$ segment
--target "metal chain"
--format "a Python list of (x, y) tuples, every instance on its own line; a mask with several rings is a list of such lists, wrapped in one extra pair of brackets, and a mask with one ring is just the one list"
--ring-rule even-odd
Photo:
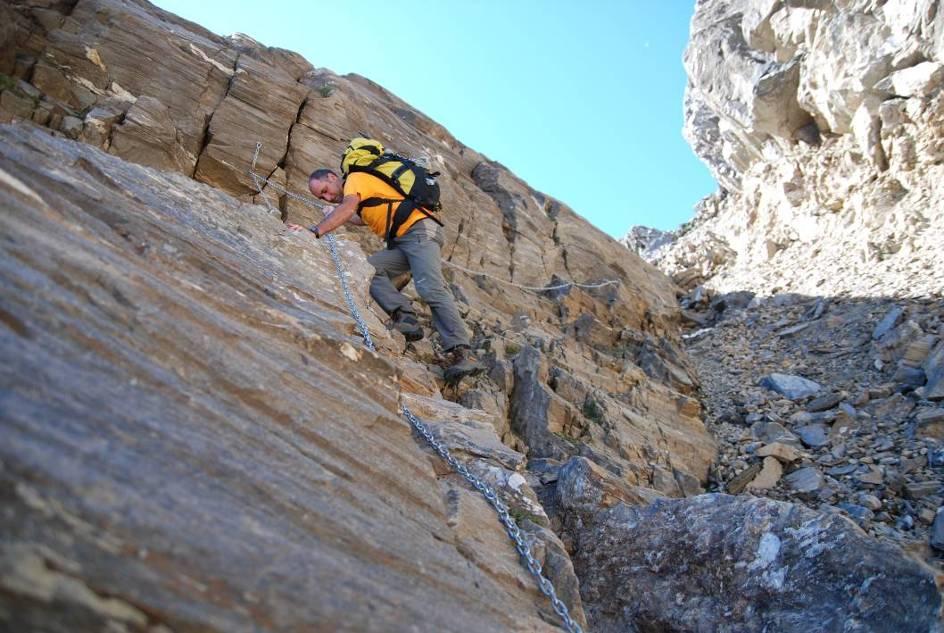
[(443, 261), (443, 264), (474, 276), (483, 276), (494, 280), (501, 283), (527, 290), (540, 291), (549, 291), (572, 287), (588, 288), (589, 289), (602, 287), (619, 284), (621, 280), (607, 280), (603, 282), (593, 284), (573, 282), (567, 282), (553, 286), (531, 286), (514, 283), (484, 272), (468, 269), (448, 261)]
[(403, 414), (415, 429), (440, 456), (446, 462), (484, 496), (496, 511), (508, 535), (512, 539), (519, 554), (523, 559), (529, 571), (535, 579), (539, 588), (549, 599), (554, 610), (561, 619), (566, 629), (571, 633), (582, 633), (582, 629), (572, 618), (566, 605), (558, 597), (552, 582), (542, 574), (542, 564), (534, 558), (526, 541), (519, 527), (509, 513), (507, 506), (491, 486), (476, 476), (462, 463), (457, 460), (442, 443), (435, 438), (428, 426), (413, 414), (407, 407), (403, 406)]
[[(426, 441), (441, 458), (483, 495), (496, 511), (510, 539), (514, 542), (515, 548), (524, 561), (528, 570), (535, 579), (540, 590), (548, 597), (555, 612), (561, 619), (568, 633), (583, 633), (578, 623), (570, 616), (568, 608), (558, 596), (552, 582), (543, 575), (542, 564), (534, 558), (522, 532), (508, 511), (508, 507), (491, 486), (472, 473), (465, 464), (458, 461), (443, 444), (436, 439), (429, 427), (414, 414), (403, 404), (402, 413), (411, 425)], [(363, 337), (365, 346), (371, 351), (377, 352), (366, 324), (355, 302), (346, 279), (347, 273), (344, 268), (337, 249), (334, 235), (325, 235), (348, 308)], [(255, 167), (262, 144), (257, 142), (250, 173), (265, 204), (270, 211), (274, 211), (260, 185), (261, 176), (255, 173)], [(323, 205), (313, 205), (319, 208)]]
[[(369, 350), (376, 352), (369, 330), (358, 309), (347, 281), (348, 274), (344, 268), (337, 247), (335, 236), (328, 234), (325, 238), (331, 255), (347, 306), (364, 340), (365, 345)], [(249, 172), (255, 183), (257, 188), (270, 212), (275, 212), (263, 190), (260, 186), (260, 181), (262, 177), (255, 173), (255, 167), (262, 144), (257, 142), (255, 152), (253, 156), (252, 167)]]

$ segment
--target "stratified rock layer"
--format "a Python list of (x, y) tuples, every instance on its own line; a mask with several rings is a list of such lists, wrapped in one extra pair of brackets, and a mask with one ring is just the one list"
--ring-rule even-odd
[[(44, 6), (26, 2), (3, 4), (5, 48), (14, 53), (0, 59), (0, 120), (31, 121), (130, 161), (190, 176), (244, 201), (264, 202), (247, 170), (260, 142), (256, 172), (298, 193), (307, 191), (307, 176), (315, 166), (335, 166), (347, 140), (363, 131), (377, 136), (391, 149), (427, 159), (442, 175), (447, 262), (462, 268), (446, 268), (447, 278), (479, 348), (499, 366), (525, 345), (539, 349), (544, 368), (537, 389), (552, 391), (558, 375), (566, 374), (572, 403), (562, 396), (540, 421), (540, 436), (562, 433), (558, 443), (567, 455), (586, 454), (635, 482), (657, 486), (668, 495), (685, 494), (677, 479), (697, 488), (705, 479), (716, 448), (700, 421), (694, 381), (679, 346), (674, 286), (659, 272), (638, 258), (627, 258), (625, 249), (559, 202), (537, 192), (501, 166), (458, 142), (443, 128), (377, 84), (357, 75), (341, 76), (315, 67), (295, 53), (264, 46), (243, 35), (220, 37), (145, 2), (81, 0)], [(475, 384), (472, 395), (454, 394), (477, 407), (489, 406), (505, 442), (531, 457), (548, 457), (548, 452), (525, 443), (505, 418), (513, 385)], [(308, 225), (320, 215), (319, 210), (267, 186), (264, 197), (286, 221)], [(537, 293), (502, 282), (541, 287), (563, 280), (616, 283), (599, 288)], [(366, 230), (340, 231), (367, 251), (382, 248), (381, 242)], [(420, 344), (410, 355), (426, 364), (435, 360), (435, 345)], [(663, 447), (664, 433), (676, 437), (677, 454)]]
[[(184, 176), (150, 170), (37, 130), (2, 125), (0, 136), (0, 416), (0, 496), (0, 629), (22, 631), (288, 631), (551, 631), (555, 619), (482, 496), (441, 471), (441, 462), (419, 444), (397, 412), (398, 368), (390, 358), (365, 352), (354, 332), (325, 248), (308, 236), (287, 235), (277, 217)], [(474, 470), (526, 496), (522, 479), (501, 474), (525, 461), (479, 429), (456, 450), (475, 454)], [(341, 242), (358, 302), (364, 304), (367, 265), (357, 245)], [(441, 433), (457, 433), (464, 424), (433, 401), (422, 410)], [(553, 554), (555, 537), (543, 535), (558, 587), (576, 586), (572, 571)], [(364, 311), (382, 350), (394, 344), (378, 320)], [(566, 598), (580, 619), (579, 598), (573, 590)]]
[[(674, 285), (559, 202), (535, 190), (372, 81), (312, 67), (305, 59), (239, 35), (223, 38), (144, 2), (82, 0), (47, 4), (16, 2), (1, 4), (0, 120), (36, 125), (163, 173), (138, 171), (118, 161), (12, 130), (5, 190), (17, 200), (4, 252), (12, 294), (3, 302), (3, 322), (16, 334), (3, 353), (11, 407), (1, 419), (11, 430), (8, 488), (17, 508), (55, 508), (123, 543), (112, 557), (57, 542), (71, 540), (72, 525), (47, 526), (24, 509), (4, 519), (4, 528), (18, 534), (2, 574), (14, 625), (54, 627), (81, 612), (80, 630), (114, 625), (231, 630), (313, 628), (328, 630), (532, 630), (556, 619), (522, 568), (486, 504), (437, 460), (427, 460), (395, 414), (398, 400), (429, 418), (433, 432), (502, 494), (575, 618), (583, 623), (577, 579), (543, 509), (522, 475), (527, 460), (545, 460), (551, 470), (573, 455), (583, 455), (623, 480), (676, 497), (700, 492), (717, 449), (702, 423), (690, 367), (680, 348)], [(365, 298), (370, 271), (362, 252), (383, 246), (365, 231), (339, 231), (355, 289), (383, 357), (363, 353), (333, 277), (333, 266), (308, 234), (282, 238), (278, 219), (308, 225), (320, 212), (268, 185), (260, 197), (248, 169), (258, 147), (257, 173), (301, 193), (312, 167), (335, 164), (346, 140), (366, 130), (394, 150), (425, 158), (442, 173), (448, 281), (489, 372), (447, 389), (437, 364), (438, 338), (409, 345), (388, 334)], [(53, 403), (71, 425), (59, 442), (29, 422), (49, 417)], [(615, 283), (595, 288), (566, 288), (544, 293), (508, 284), (557, 285), (564, 280)], [(49, 231), (29, 228), (48, 214), (73, 213)], [(72, 461), (76, 445), (90, 446), (97, 469)], [(149, 513), (134, 505), (152, 489), (162, 513)], [(225, 540), (204, 532), (219, 513)], [(80, 486), (103, 471), (103, 492)], [(46, 334), (39, 352), (30, 348), (37, 327)], [(314, 590), (328, 585), (343, 587), (337, 598)], [(115, 617), (109, 607), (148, 614)], [(308, 464), (319, 476), (308, 493)], [(547, 406), (527, 409), (527, 394)], [(254, 541), (257, 532), (285, 547)], [(310, 558), (327, 561), (311, 572)], [(53, 166), (30, 153), (55, 157)]]

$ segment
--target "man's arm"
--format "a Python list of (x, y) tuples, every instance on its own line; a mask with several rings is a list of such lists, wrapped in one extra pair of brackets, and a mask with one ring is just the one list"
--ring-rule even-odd
[(357, 209), (360, 199), (359, 195), (345, 195), (341, 203), (324, 219), (316, 226), (312, 229), (318, 237), (328, 234), (349, 221), (356, 224), (361, 224), (360, 219), (356, 214)]

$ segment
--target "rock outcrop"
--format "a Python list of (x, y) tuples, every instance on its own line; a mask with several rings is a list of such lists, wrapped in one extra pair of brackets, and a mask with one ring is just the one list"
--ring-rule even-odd
[[(672, 246), (649, 258), (689, 288), (708, 280), (721, 291), (750, 290), (760, 293), (797, 292), (809, 295), (904, 296), (919, 297), (942, 292), (944, 257), (939, 246), (944, 240), (941, 188), (944, 150), (944, 12), (936, 0), (844, 3), (740, 0), (729, 2), (698, 2), (685, 59), (688, 76), (685, 136), (719, 181), (720, 191), (700, 205), (696, 218)], [(719, 261), (719, 246), (729, 253)]]
[(662, 249), (675, 242), (676, 236), (673, 231), (662, 231), (658, 229), (639, 226), (635, 226), (620, 240), (625, 246), (642, 257), (647, 261), (651, 261), (657, 258)]

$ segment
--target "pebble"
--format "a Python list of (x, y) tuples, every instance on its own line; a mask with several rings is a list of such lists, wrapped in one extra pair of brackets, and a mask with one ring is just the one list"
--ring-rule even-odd
[(829, 437), (826, 426), (822, 424), (810, 424), (796, 429), (796, 433), (805, 446), (812, 448), (818, 448), (829, 444)]
[(805, 408), (807, 412), (819, 412), (831, 409), (837, 406), (842, 401), (842, 395), (836, 393), (832, 393), (815, 399), (808, 403)]
[(867, 484), (878, 485), (882, 483), (884, 479), (884, 475), (880, 469), (871, 466), (868, 471), (862, 474), (856, 476), (859, 481)]
[(783, 470), (780, 462), (774, 457), (764, 457), (762, 469), (758, 474), (747, 486), (747, 490), (765, 490), (774, 487), (779, 481), (782, 475)]
[(914, 500), (918, 500), (935, 493), (942, 487), (939, 481), (932, 480), (923, 482), (905, 483), (904, 490), (906, 498)]
[(882, 502), (875, 495), (869, 494), (860, 494), (858, 498), (860, 504), (873, 511), (879, 511), (882, 507)]
[(861, 526), (866, 524), (874, 518), (874, 513), (870, 510), (862, 506), (850, 503), (840, 503), (836, 506), (843, 510), (857, 523)]
[(834, 476), (839, 476), (848, 475), (854, 472), (858, 468), (858, 464), (848, 464), (834, 467), (827, 470), (827, 474)]
[(821, 488), (824, 483), (824, 478), (822, 473), (815, 467), (805, 467), (797, 470), (785, 476), (783, 481), (795, 491), (801, 493), (813, 492)]
[(821, 385), (811, 380), (796, 375), (776, 373), (772, 373), (765, 377), (759, 382), (761, 386), (781, 394), (791, 400), (799, 400), (816, 394), (822, 389)]

